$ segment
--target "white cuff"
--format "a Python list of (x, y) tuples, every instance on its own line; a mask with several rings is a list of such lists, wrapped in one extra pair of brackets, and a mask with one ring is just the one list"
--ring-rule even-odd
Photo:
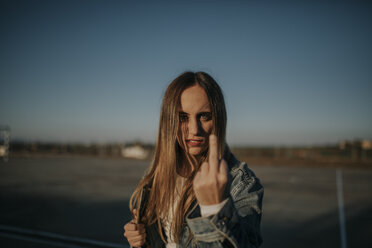
[(212, 205), (203, 205), (199, 204), (201, 212), (201, 216), (203, 217), (207, 217), (208, 216), (213, 215), (219, 212), (226, 203), (228, 200), (228, 198), (225, 199), (225, 200), (220, 203)]

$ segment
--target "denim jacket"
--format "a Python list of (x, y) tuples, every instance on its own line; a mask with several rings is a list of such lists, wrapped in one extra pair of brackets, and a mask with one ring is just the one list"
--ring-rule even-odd
[[(196, 202), (192, 205), (186, 216), (181, 235), (181, 241), (178, 247), (184, 247), (191, 248), (198, 247), (202, 248), (213, 247), (248, 247), (259, 247), (262, 242), (260, 227), (262, 211), (262, 203), (264, 190), (259, 180), (255, 175), (248, 167), (246, 163), (238, 161), (231, 153), (228, 163), (230, 180), (228, 185), (229, 195), (228, 201), (217, 214), (206, 217), (201, 217), (200, 208)], [(146, 237), (148, 246), (152, 248), (165, 247), (164, 243), (161, 239), (156, 224), (146, 228)], [(147, 194), (145, 189), (143, 193), (140, 208), (140, 215), (146, 203)]]

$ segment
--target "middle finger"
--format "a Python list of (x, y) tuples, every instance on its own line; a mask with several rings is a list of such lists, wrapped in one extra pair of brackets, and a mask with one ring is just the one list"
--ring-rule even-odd
[(218, 150), (217, 139), (216, 135), (212, 134), (209, 137), (209, 166), (211, 171), (217, 172), (218, 170)]

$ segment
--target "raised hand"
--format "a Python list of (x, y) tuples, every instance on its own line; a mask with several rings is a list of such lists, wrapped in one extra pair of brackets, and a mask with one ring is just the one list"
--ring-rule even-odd
[(225, 188), (227, 184), (228, 180), (228, 175), (227, 164), (225, 160), (219, 161), (218, 156), (218, 150), (217, 137), (212, 134), (209, 137), (209, 158), (208, 162), (204, 162), (201, 166), (194, 179), (193, 184), (194, 191), (199, 204), (204, 205), (212, 205), (220, 203), (224, 200), (224, 196)]
[(146, 238), (146, 230), (143, 224), (138, 224), (137, 217), (137, 213), (135, 208), (133, 211), (133, 219), (125, 225), (124, 226), (124, 235), (127, 239), (131, 247), (140, 247), (145, 244)]

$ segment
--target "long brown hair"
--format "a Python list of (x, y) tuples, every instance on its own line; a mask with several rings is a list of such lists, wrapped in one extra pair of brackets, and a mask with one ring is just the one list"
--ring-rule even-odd
[(148, 226), (157, 222), (159, 229), (159, 234), (165, 243), (165, 239), (161, 227), (161, 221), (164, 216), (168, 216), (168, 212), (173, 208), (176, 198), (174, 191), (176, 187), (177, 173), (180, 167), (188, 163), (193, 170), (186, 177), (177, 205), (173, 214), (172, 222), (170, 227), (172, 239), (178, 243), (180, 237), (182, 226), (186, 214), (191, 205), (196, 198), (192, 186), (194, 176), (201, 164), (207, 157), (208, 150), (198, 159), (190, 157), (181, 147), (177, 140), (180, 127), (179, 115), (181, 94), (186, 89), (197, 84), (204, 89), (209, 100), (213, 122), (213, 132), (217, 137), (219, 146), (218, 148), (220, 156), (224, 155), (226, 128), (226, 109), (222, 91), (216, 82), (211, 76), (204, 72), (184, 72), (171, 82), (166, 91), (163, 98), (160, 116), (158, 135), (155, 151), (155, 156), (152, 165), (139, 183), (131, 197), (130, 202), (130, 210), (137, 208), (140, 203), (142, 190), (146, 185), (151, 188), (149, 192), (148, 197), (144, 212), (140, 218), (140, 222)]

